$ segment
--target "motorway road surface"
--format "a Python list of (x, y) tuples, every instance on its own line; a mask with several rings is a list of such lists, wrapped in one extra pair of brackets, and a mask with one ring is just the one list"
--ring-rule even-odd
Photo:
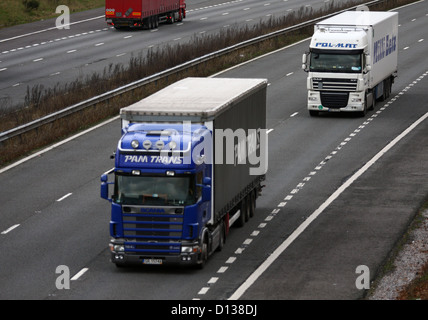
[(188, 15), (183, 22), (172, 25), (161, 25), (157, 30), (143, 30), (117, 31), (112, 27), (108, 27), (104, 18), (104, 8), (93, 10), (72, 15), (70, 29), (55, 29), (55, 19), (0, 30), (0, 105), (9, 108), (23, 102), (27, 91), (27, 87), (31, 88), (41, 84), (45, 89), (79, 80), (84, 80), (95, 72), (101, 74), (111, 64), (122, 64), (127, 66), (131, 57), (145, 56), (148, 50), (158, 48), (167, 44), (186, 43), (195, 37), (203, 37), (212, 33), (217, 33), (222, 29), (245, 25), (255, 24), (272, 17), (281, 16), (305, 6), (311, 7), (315, 10), (325, 5), (325, 0), (274, 0), (270, 1), (248, 0), (237, 0), (231, 1), (217, 0), (211, 1), (187, 0)]
[[(0, 299), (153, 299), (157, 300), (226, 299), (360, 299), (367, 292), (356, 288), (356, 268), (361, 265), (368, 266), (372, 280), (428, 193), (428, 120), (423, 118), (428, 113), (428, 57), (427, 36), (428, 2), (424, 1), (399, 9), (399, 74), (390, 99), (377, 105), (365, 118), (336, 114), (310, 118), (306, 108), (306, 74), (300, 70), (301, 56), (308, 46), (308, 40), (225, 72), (220, 77), (265, 77), (269, 80), (268, 103), (269, 150), (269, 170), (263, 196), (259, 198), (255, 216), (242, 228), (232, 230), (223, 251), (214, 253), (203, 270), (180, 268), (133, 268), (117, 269), (109, 260), (109, 203), (99, 198), (99, 176), (114, 165), (110, 157), (120, 133), (119, 120), (113, 120), (16, 166), (0, 172), (0, 197), (1, 209), (0, 232)], [(265, 270), (259, 269), (290, 235), (302, 229), (302, 223), (328, 200), (328, 205)], [(70, 289), (56, 289), (57, 266), (66, 266), (73, 278)], [(343, 185), (367, 163), (371, 165), (344, 190)], [(395, 144), (395, 139), (419, 119), (419, 123)], [(390, 147), (373, 162), (368, 162), (391, 143)]]

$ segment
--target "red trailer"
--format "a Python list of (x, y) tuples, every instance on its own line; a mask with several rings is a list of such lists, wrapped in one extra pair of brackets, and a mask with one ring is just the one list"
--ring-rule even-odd
[(106, 20), (107, 24), (111, 25), (118, 29), (125, 27), (144, 27), (148, 29), (158, 28), (159, 23), (163, 22), (172, 23), (183, 20), (186, 16), (186, 7), (185, 0), (106, 0)]

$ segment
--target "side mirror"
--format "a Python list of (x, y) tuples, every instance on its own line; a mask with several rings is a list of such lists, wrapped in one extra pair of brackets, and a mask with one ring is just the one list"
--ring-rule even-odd
[(114, 184), (108, 182), (108, 174), (106, 173), (102, 175), (101, 174), (101, 179), (100, 194), (101, 198), (106, 199), (104, 200), (112, 201), (111, 197), (110, 199), (109, 196), (109, 184)]
[(101, 185), (101, 198), (103, 198), (103, 199), (111, 201), (111, 199), (109, 199), (108, 194), (109, 189), (108, 187), (108, 183), (103, 182)]
[(202, 189), (202, 202), (211, 201), (211, 187), (209, 186), (203, 186)]
[(302, 70), (306, 72), (308, 71), (307, 61), (308, 59), (308, 53), (304, 53), (302, 56)]
[(371, 71), (372, 67), (371, 68), (372, 62), (372, 60), (370, 55), (366, 55), (366, 63), (365, 70), (367, 71)]
[(209, 177), (204, 177), (203, 180), (203, 184), (207, 186), (211, 186), (211, 178)]

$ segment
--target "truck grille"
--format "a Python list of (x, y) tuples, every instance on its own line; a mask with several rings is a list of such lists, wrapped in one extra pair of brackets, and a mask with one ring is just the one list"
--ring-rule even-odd
[(357, 87), (357, 79), (343, 79), (313, 78), (312, 81), (312, 85), (314, 90), (325, 90), (344, 91), (348, 92), (352, 91), (356, 91)]
[(123, 207), (123, 215), (124, 237), (133, 240), (125, 242), (125, 251), (129, 253), (166, 254), (178, 254), (181, 250), (181, 242), (183, 227), (183, 215), (184, 209), (180, 207), (170, 207), (159, 210), (150, 210), (135, 206)]
[(345, 92), (333, 92), (321, 91), (321, 103), (324, 107), (333, 108), (341, 108), (346, 107), (348, 103), (349, 93)]

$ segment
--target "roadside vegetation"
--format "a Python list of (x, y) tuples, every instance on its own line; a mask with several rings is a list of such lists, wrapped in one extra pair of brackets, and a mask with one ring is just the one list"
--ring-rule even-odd
[(57, 7), (60, 5), (65, 5), (69, 7), (71, 13), (102, 7), (105, 5), (105, 0), (0, 0), (0, 29), (17, 25), (53, 18), (59, 16), (55, 12)]
[[(132, 56), (127, 65), (120, 64), (107, 66), (102, 73), (96, 73), (82, 77), (64, 85), (58, 85), (52, 88), (45, 88), (42, 84), (27, 88), (25, 104), (11, 107), (11, 101), (3, 99), (0, 104), (0, 131), (6, 131), (98, 95), (201, 56), (267, 33), (279, 30), (359, 4), (364, 4), (368, 0), (354, 0), (344, 3), (340, 1), (330, 1), (324, 8), (315, 11), (310, 7), (304, 7), (282, 16), (276, 16), (252, 26), (232, 26), (212, 35), (196, 35), (187, 43), (168, 45)], [(313, 32), (313, 27), (306, 27), (285, 35), (268, 40), (203, 63), (180, 73), (120, 96), (105, 103), (100, 103), (89, 110), (83, 110), (73, 115), (4, 142), (0, 146), (0, 167), (36, 149), (55, 142), (75, 132), (86, 128), (105, 119), (118, 114), (119, 109), (135, 102), (173, 82), (188, 76), (208, 76), (237, 64), (311, 36)], [(387, 10), (416, 0), (389, 0), (380, 3), (377, 7), (371, 7), (371, 10)], [(64, 0), (39, 0), (53, 3), (53, 7)], [(71, 4), (74, 0), (65, 0)], [(8, 112), (11, 108), (16, 111)], [(300, 60), (295, 62), (300, 65)]]

